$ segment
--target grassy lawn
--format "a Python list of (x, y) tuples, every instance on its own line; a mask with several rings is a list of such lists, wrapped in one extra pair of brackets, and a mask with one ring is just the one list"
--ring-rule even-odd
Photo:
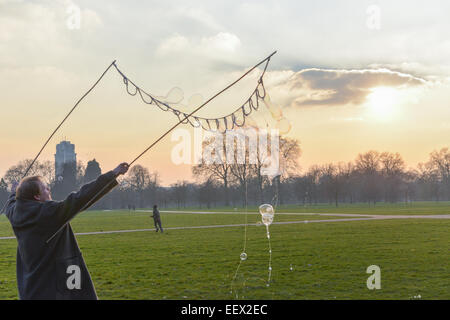
[[(450, 299), (449, 256), (450, 248), (450, 220), (429, 220), (409, 219), (405, 220), (385, 220), (276, 225), (270, 226), (272, 250), (272, 281), (269, 287), (265, 286), (268, 273), (268, 243), (264, 226), (248, 226), (246, 249), (248, 259), (241, 263), (236, 279), (232, 281), (240, 261), (239, 256), (244, 246), (244, 227), (228, 227), (208, 229), (167, 230), (166, 234), (144, 232), (77, 236), (78, 241), (90, 271), (100, 299), (410, 299), (420, 294), (423, 299)], [(153, 228), (148, 212), (106, 211), (81, 213), (72, 223), (75, 232), (109, 230)], [(16, 240), (0, 240), (0, 299), (17, 299), (15, 268)], [(223, 224), (240, 224), (245, 222), (245, 214), (176, 214), (162, 213), (163, 227)], [(374, 264), (381, 268), (381, 290), (368, 290), (366, 286), (366, 268)], [(278, 215), (274, 221), (312, 220), (321, 216), (300, 216)], [(0, 236), (6, 236), (11, 228), (3, 215), (0, 220)], [(247, 215), (248, 223), (257, 223), (258, 215)]]
[[(103, 231), (144, 229), (154, 228), (153, 220), (150, 212), (120, 210), (115, 211), (90, 211), (84, 212), (75, 217), (71, 223), (74, 232), (90, 232)], [(254, 224), (262, 220), (259, 213), (254, 212), (230, 214), (204, 214), (166, 213), (162, 212), (161, 216), (163, 228), (168, 227), (178, 227), (201, 226), (213, 225)], [(299, 221), (319, 219), (333, 219), (337, 217), (310, 215), (287, 215), (283, 214), (275, 217), (275, 222), (292, 221)], [(14, 236), (10, 223), (3, 214), (0, 218), (0, 237)]]

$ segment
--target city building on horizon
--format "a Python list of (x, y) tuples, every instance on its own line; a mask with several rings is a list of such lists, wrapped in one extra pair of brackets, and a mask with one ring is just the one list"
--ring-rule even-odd
[(64, 164), (69, 163), (76, 163), (76, 160), (75, 145), (71, 143), (68, 141), (63, 140), (58, 144), (56, 145), (55, 164), (55, 177), (59, 177), (63, 175)]

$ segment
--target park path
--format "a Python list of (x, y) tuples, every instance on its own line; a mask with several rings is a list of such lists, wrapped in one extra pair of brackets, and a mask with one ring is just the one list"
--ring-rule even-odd
[[(306, 216), (314, 215), (325, 216), (348, 217), (365, 217), (375, 219), (406, 219), (410, 218), (429, 219), (450, 219), (450, 214), (434, 215), (376, 215), (370, 214), (336, 213), (288, 213), (282, 212), (284, 213), (276, 213), (276, 215), (308, 215)], [(246, 213), (241, 211), (237, 212), (204, 212), (182, 211), (160, 211), (166, 213), (179, 213), (212, 214), (239, 214)], [(153, 211), (147, 210), (137, 210), (143, 212), (151, 212)], [(247, 212), (247, 214), (258, 214), (260, 213), (254, 212)], [(331, 219), (326, 220), (319, 220), (323, 222), (328, 221), (334, 221)], [(352, 221), (345, 219), (336, 219), (341, 221)]]
[[(379, 215), (357, 214), (329, 213), (277, 213), (277, 215), (310, 215), (331, 216), (344, 217), (337, 219), (322, 219), (297, 221), (275, 222), (271, 223), (274, 225), (297, 224), (319, 223), (330, 222), (362, 221), (369, 220), (401, 219), (450, 219), (450, 215)], [(151, 229), (140, 229), (124, 230), (102, 231), (93, 232), (75, 233), (76, 236), (88, 235), (111, 234), (119, 233), (142, 232), (155, 231), (154, 227)], [(187, 227), (169, 227), (163, 229), (165, 230), (177, 230), (202, 229), (232, 227), (242, 227), (246, 224), (228, 224), (226, 225), (191, 226)], [(230, 214), (243, 213), (241, 212), (203, 212), (181, 211), (160, 211), (163, 213), (180, 213), (203, 214)], [(13, 235), (12, 237), (0, 237), (0, 240), (15, 239)], [(247, 226), (260, 226), (260, 224), (247, 224)], [(142, 212), (151, 212), (153, 211), (138, 210)], [(258, 213), (248, 213), (251, 214), (260, 214)]]

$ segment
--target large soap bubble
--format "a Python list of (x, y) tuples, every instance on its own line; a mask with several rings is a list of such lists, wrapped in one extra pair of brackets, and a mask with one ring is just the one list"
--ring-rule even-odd
[(267, 226), (268, 226), (273, 222), (274, 212), (272, 205), (268, 204), (264, 204), (259, 207), (259, 211), (262, 217), (262, 222)]
[(266, 286), (269, 286), (270, 284), (272, 269), (271, 263), (272, 259), (272, 252), (270, 240), (269, 225), (273, 222), (274, 214), (275, 214), (273, 206), (269, 204), (264, 204), (259, 206), (259, 211), (262, 217), (262, 221), (266, 226), (267, 233), (267, 237), (269, 244), (269, 259), (268, 276), (268, 280)]

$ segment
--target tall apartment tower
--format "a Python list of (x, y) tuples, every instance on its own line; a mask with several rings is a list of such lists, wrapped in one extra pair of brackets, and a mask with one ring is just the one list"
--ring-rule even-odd
[(56, 144), (55, 165), (55, 176), (57, 177), (62, 176), (63, 172), (63, 168), (64, 164), (69, 163), (76, 163), (76, 160), (75, 145), (70, 143), (70, 141), (61, 141), (57, 146)]

